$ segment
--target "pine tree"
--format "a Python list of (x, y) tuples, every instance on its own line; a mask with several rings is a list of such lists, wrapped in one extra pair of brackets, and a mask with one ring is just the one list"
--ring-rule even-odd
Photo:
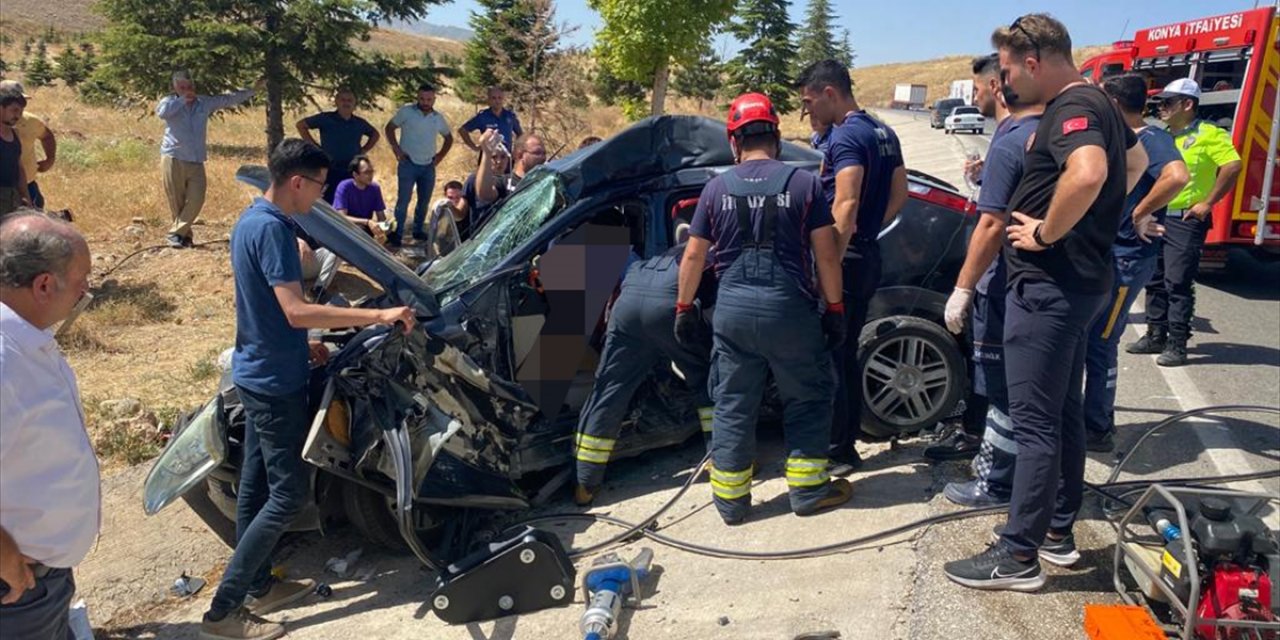
[(188, 69), (201, 93), (217, 93), (253, 84), (258, 77), (265, 80), (266, 139), (268, 152), (284, 138), (284, 106), (302, 107), (316, 87), (349, 86), (366, 105), (395, 87), (419, 83), (422, 70), (379, 54), (363, 53), (354, 43), (368, 40), (375, 24), (396, 20), (417, 20), (425, 16), (427, 9), (443, 0), (235, 0), (185, 0), (181, 2), (140, 2), (136, 0), (99, 0), (96, 7), (109, 23), (101, 35), (101, 61), (94, 73), (92, 85), (131, 99), (153, 98), (171, 92), (169, 70)]
[(836, 59), (840, 61), (848, 68), (852, 68), (856, 57), (851, 44), (850, 33), (847, 28), (843, 30), (843, 36), (839, 50), (838, 55)]
[(75, 87), (87, 78), (88, 72), (81, 57), (76, 51), (75, 47), (68, 46), (53, 59), (57, 66), (56, 77), (60, 79), (69, 87)]
[(779, 114), (793, 110), (792, 64), (796, 51), (790, 37), (795, 29), (788, 16), (789, 0), (740, 0), (736, 19), (726, 30), (745, 43), (739, 54), (727, 64), (728, 88), (734, 93), (759, 92), (769, 96)]
[(92, 43), (88, 42), (83, 42), (79, 45), (81, 50), (80, 59), (85, 71), (86, 75), (92, 74), (97, 66), (97, 62), (95, 49)]
[(709, 40), (701, 47), (696, 61), (679, 67), (674, 77), (673, 88), (678, 95), (698, 100), (698, 110), (702, 110), (704, 102), (715, 99), (723, 87), (723, 62), (713, 48)]
[(41, 87), (50, 84), (54, 78), (54, 70), (47, 56), (47, 45), (43, 38), (37, 42), (33, 60), (27, 66), (25, 77), (27, 84), (33, 87)]
[(832, 26), (836, 18), (830, 4), (830, 0), (809, 0), (805, 15), (803, 26), (796, 32), (796, 57), (792, 72), (797, 73), (815, 62), (830, 59), (841, 60), (840, 47), (832, 30)]
[(488, 87), (501, 84), (505, 77), (513, 77), (522, 82), (530, 82), (535, 75), (535, 60), (549, 52), (555, 43), (551, 43), (531, 48), (527, 41), (522, 43), (522, 36), (533, 36), (532, 40), (539, 41), (547, 34), (537, 34), (538, 8), (535, 0), (476, 0), (481, 10), (473, 13), (470, 22), (474, 35), (468, 42), (464, 53), (465, 63), (457, 88), (462, 98), (482, 103)]

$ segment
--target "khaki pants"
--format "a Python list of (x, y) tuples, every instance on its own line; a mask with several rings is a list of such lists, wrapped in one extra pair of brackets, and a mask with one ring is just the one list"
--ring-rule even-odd
[(206, 192), (206, 179), (204, 163), (187, 162), (167, 156), (162, 156), (161, 170), (164, 186), (170, 207), (173, 222), (168, 233), (189, 239), (192, 235), (191, 225), (197, 218), (203, 206)]

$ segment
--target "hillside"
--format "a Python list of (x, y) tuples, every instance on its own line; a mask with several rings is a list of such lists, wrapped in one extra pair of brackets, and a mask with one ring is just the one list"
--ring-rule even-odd
[[(106, 21), (92, 9), (95, 0), (1, 0), (0, 5), (0, 32), (17, 41), (42, 34), (49, 27), (63, 34), (90, 34), (103, 28)], [(417, 59), (423, 51), (430, 51), (437, 59), (443, 53), (461, 57), (465, 44), (458, 40), (389, 28), (377, 28), (371, 35), (371, 39), (366, 43), (360, 43), (359, 47), (389, 55), (402, 55), (410, 59)], [(430, 33), (446, 29), (425, 23), (416, 23), (415, 29)]]
[[(971, 69), (972, 55), (957, 55), (932, 60), (913, 62), (885, 64), (853, 69), (852, 75), (859, 102), (867, 106), (887, 106), (891, 100), (894, 86), (899, 83), (923, 84), (928, 86), (927, 100), (930, 104), (935, 100), (945, 97), (949, 94), (951, 81), (972, 78)], [(1076, 48), (1074, 52), (1075, 61), (1079, 63), (1108, 49), (1107, 45)]]

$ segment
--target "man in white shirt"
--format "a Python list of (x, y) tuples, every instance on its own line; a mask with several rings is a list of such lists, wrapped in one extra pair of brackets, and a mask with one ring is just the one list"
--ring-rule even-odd
[(69, 637), (68, 608), (75, 590), (72, 569), (87, 556), (99, 532), (101, 517), (100, 478), (97, 460), (86, 431), (76, 379), (54, 339), (50, 327), (67, 318), (86, 292), (91, 264), (87, 241), (71, 226), (34, 211), (19, 210), (0, 223), (0, 640), (64, 640)]
[[(397, 160), (397, 197), (395, 209), (396, 228), (388, 235), (387, 247), (392, 250), (400, 247), (405, 227), (408, 209), (415, 186), (418, 199), (413, 218), (412, 237), (421, 244), (429, 240), (424, 225), (431, 195), (434, 189), (437, 168), (452, 148), (453, 134), (444, 116), (434, 109), (436, 94), (434, 86), (424, 83), (418, 89), (416, 102), (400, 107), (385, 127), (386, 137)], [(437, 135), (444, 140), (437, 151)], [(402, 130), (398, 138), (396, 130)]]

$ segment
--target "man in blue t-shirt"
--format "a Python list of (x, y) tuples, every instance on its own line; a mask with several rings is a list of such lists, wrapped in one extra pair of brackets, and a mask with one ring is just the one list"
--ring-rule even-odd
[(976, 444), (975, 480), (949, 483), (944, 487), (944, 497), (965, 507), (984, 507), (1007, 503), (1011, 492), (1017, 452), (1009, 425), (1007, 386), (1004, 373), (1003, 344), (1005, 305), (1005, 266), (1001, 253), (1006, 231), (1009, 203), (1023, 172), (1026, 147), (1039, 122), (1043, 104), (1025, 104), (1005, 92), (999, 77), (999, 57), (995, 54), (975, 60), (974, 69), (977, 91), (975, 99), (981, 107), (992, 107), (999, 122), (981, 168), (980, 191), (977, 204), (980, 217), (971, 236), (966, 257), (943, 314), (949, 330), (958, 334), (964, 330), (964, 321), (972, 306), (973, 377), (971, 403), (986, 405), (980, 432), (973, 435), (970, 424), (925, 451), (926, 456), (935, 460), (960, 459), (971, 455)]
[[(331, 204), (335, 201), (337, 186), (348, 177), (348, 168), (357, 155), (366, 154), (379, 142), (380, 134), (368, 121), (354, 114), (356, 99), (351, 89), (340, 88), (335, 95), (335, 110), (316, 114), (298, 121), (295, 126), (302, 139), (320, 146), (329, 156), (332, 162), (327, 175), (324, 199)], [(312, 136), (311, 130), (318, 130), (320, 134), (319, 144)]]
[(314, 589), (314, 581), (273, 579), (271, 554), (284, 531), (309, 500), (310, 476), (301, 455), (309, 424), (307, 389), (312, 365), (323, 365), (329, 353), (319, 341), (308, 341), (307, 329), (325, 329), (402, 322), (407, 332), (416, 324), (410, 308), (366, 309), (309, 304), (303, 298), (301, 266), (295, 233), (288, 216), (305, 215), (321, 195), (331, 158), (316, 146), (298, 139), (284, 139), (268, 159), (273, 184), (243, 212), (232, 231), (230, 249), (235, 288), (236, 336), (231, 375), (246, 415), (240, 483), (237, 494), (238, 543), (201, 625), (201, 636), (235, 639), (277, 638), (285, 632), (282, 625), (259, 617), (298, 600)]
[(1128, 195), (1113, 248), (1114, 280), (1110, 300), (1090, 330), (1086, 355), (1084, 410), (1087, 448), (1091, 451), (1109, 452), (1114, 449), (1114, 405), (1116, 392), (1118, 343), (1127, 325), (1129, 308), (1156, 271), (1166, 207), (1190, 180), (1189, 171), (1170, 134), (1163, 130), (1145, 125), (1143, 114), (1147, 98), (1145, 79), (1137, 73), (1108, 78), (1103, 84), (1104, 90), (1118, 107), (1128, 126), (1134, 130), (1147, 153), (1148, 165), (1137, 184)]
[(788, 454), (786, 472), (792, 512), (807, 516), (849, 501), (852, 489), (845, 479), (830, 480), (826, 451), (830, 441), (832, 379), (829, 354), (846, 338), (837, 246), (832, 218), (814, 175), (776, 160), (781, 148), (778, 117), (768, 97), (750, 92), (734, 100), (727, 119), (731, 148), (738, 165), (708, 182), (700, 196), (679, 273), (675, 320), (676, 339), (683, 345), (695, 344), (705, 331), (694, 301), (711, 246), (716, 246), (714, 269), (720, 283), (713, 322), (712, 395), (714, 399), (711, 480), (714, 505), (725, 524), (743, 523), (751, 508), (750, 491), (756, 453), (756, 417), (768, 374), (772, 373), (782, 401)]
[(839, 248), (843, 257), (843, 282), (847, 322), (846, 334), (850, 337), (836, 354), (837, 385), (830, 457), (836, 463), (835, 474), (846, 475), (861, 465), (862, 461), (854, 445), (861, 432), (862, 387), (857, 358), (858, 337), (866, 320), (869, 304), (879, 283), (881, 268), (878, 234), (897, 214), (907, 200), (907, 176), (897, 135), (891, 128), (862, 110), (853, 95), (848, 68), (834, 59), (813, 63), (800, 74), (801, 102), (819, 124), (830, 127), (821, 173), (824, 196), (831, 210), (840, 239)]
[(500, 133), (503, 143), (508, 150), (514, 149), (514, 141), (525, 133), (516, 113), (505, 108), (505, 92), (501, 87), (493, 86), (487, 89), (487, 100), (488, 108), (478, 113), (462, 125), (457, 132), (464, 145), (476, 152), (480, 151), (479, 145), (471, 139), (471, 133), (494, 129)]

